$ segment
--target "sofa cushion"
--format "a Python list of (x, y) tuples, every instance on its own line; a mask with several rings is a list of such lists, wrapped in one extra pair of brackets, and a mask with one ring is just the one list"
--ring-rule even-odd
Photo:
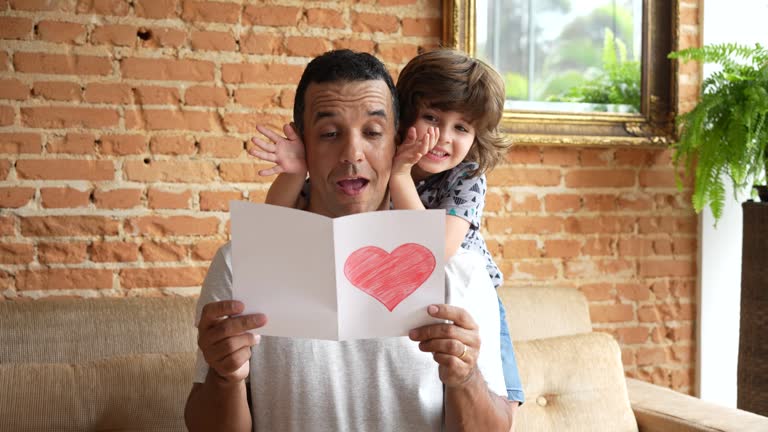
[(579, 291), (572, 288), (526, 287), (500, 287), (498, 293), (504, 305), (511, 337), (513, 341), (520, 341), (584, 333), (592, 331), (588, 305), (585, 296)]
[(28, 362), (51, 363), (78, 363), (117, 356), (144, 353), (195, 352), (197, 332), (193, 324), (196, 298), (180, 297), (164, 297), (160, 298), (110, 298), (21, 301), (0, 302), (0, 363), (23, 363)]
[(0, 430), (5, 431), (184, 431), (183, 409), (191, 387), (194, 363), (194, 353), (175, 353), (171, 354), (143, 354), (117, 357), (78, 364), (40, 363), (0, 364)]
[(638, 430), (629, 402), (619, 346), (611, 336), (603, 333), (587, 333), (576, 335), (515, 342), (515, 351), (527, 402), (519, 409), (515, 422), (517, 431), (594, 431), (597, 424), (600, 430), (618, 432), (634, 432)]

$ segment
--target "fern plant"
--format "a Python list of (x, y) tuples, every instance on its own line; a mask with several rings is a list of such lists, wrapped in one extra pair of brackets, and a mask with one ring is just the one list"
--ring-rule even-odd
[[(694, 175), (693, 207), (697, 213), (709, 204), (716, 222), (721, 217), (726, 195), (724, 176), (730, 177), (734, 187), (733, 194), (735, 198), (738, 190), (765, 182), (768, 174), (768, 159), (765, 154), (768, 140), (768, 51), (759, 44), (752, 47), (734, 44), (719, 44), (673, 52), (668, 57), (685, 61), (695, 61), (718, 64), (723, 68), (702, 81), (700, 101), (693, 110), (676, 118), (680, 129), (680, 139), (673, 146), (673, 160), (676, 167), (683, 165), (687, 176)], [(678, 188), (682, 184), (678, 175)]]

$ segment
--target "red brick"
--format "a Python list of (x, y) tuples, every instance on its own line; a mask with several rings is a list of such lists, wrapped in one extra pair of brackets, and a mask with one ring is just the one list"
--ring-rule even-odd
[[(142, 109), (138, 111), (126, 111), (126, 128), (131, 129), (158, 130), (188, 130), (212, 132), (218, 132), (222, 131), (222, 125), (218, 113), (211, 111), (162, 110), (148, 109)], [(250, 113), (249, 116), (254, 117)]]
[(503, 250), (502, 254), (505, 259), (528, 258), (538, 258), (542, 256), (537, 243), (535, 240), (506, 240), (503, 245)]
[(233, 162), (222, 162), (219, 166), (219, 170), (222, 180), (229, 182), (264, 182), (271, 181), (271, 178), (265, 177), (258, 175), (259, 170), (266, 168), (267, 164), (258, 164), (254, 162), (247, 163)]
[(381, 6), (407, 5), (414, 4), (418, 1), (416, 0), (377, 0), (377, 4)]
[(28, 39), (32, 31), (33, 27), (32, 20), (25, 18), (4, 16), (0, 16), (0, 39)]
[(209, 161), (153, 160), (148, 163), (142, 161), (128, 160), (124, 162), (123, 171), (126, 179), (131, 181), (148, 182), (177, 182), (206, 183), (216, 179), (216, 168), (214, 163)]
[(196, 149), (195, 142), (193, 138), (187, 135), (183, 136), (153, 136), (150, 142), (150, 149), (153, 154), (182, 155), (191, 155), (195, 153)]
[(403, 28), (402, 32), (404, 36), (433, 37), (441, 37), (442, 33), (442, 20), (439, 18), (403, 18), (402, 23)]
[(249, 33), (241, 37), (240, 46), (241, 52), (248, 54), (256, 54), (279, 55), (284, 53), (283, 40), (283, 36), (270, 33), (266, 34), (258, 33)]
[(175, 267), (173, 268), (164, 267), (160, 268), (146, 268), (124, 269), (119, 272), (121, 287), (126, 289), (143, 288), (187, 287), (200, 286), (204, 280), (207, 269), (206, 267)]
[(565, 183), (567, 187), (582, 188), (609, 187), (630, 187), (635, 185), (635, 179), (636, 175), (633, 170), (595, 170), (582, 169), (569, 172), (565, 176)]
[(178, 88), (168, 87), (141, 86), (133, 88), (134, 95), (136, 99), (136, 103), (142, 105), (178, 105), (180, 102), (180, 94)]
[(301, 16), (301, 8), (296, 7), (278, 6), (271, 5), (265, 6), (246, 5), (243, 14), (243, 22), (247, 25), (256, 25), (273, 27), (282, 26), (287, 26), (291, 27), (297, 25)]
[(649, 334), (649, 328), (645, 327), (625, 327), (616, 329), (615, 336), (619, 343), (624, 344), (640, 344), (644, 343), (648, 340)]
[(101, 137), (99, 147), (101, 154), (106, 155), (114, 155), (119, 156), (141, 154), (147, 152), (147, 145), (145, 135), (105, 135)]
[(589, 194), (582, 196), (585, 210), (592, 212), (600, 212), (602, 213), (615, 211), (617, 208), (617, 197), (613, 194)]
[(333, 41), (334, 49), (349, 49), (354, 51), (372, 53), (375, 51), (375, 42), (368, 40), (364, 40), (349, 38), (336, 39), (338, 40)]
[(586, 240), (582, 253), (589, 256), (614, 256), (614, 248), (615, 240), (608, 238), (591, 238)]
[(237, 45), (232, 34), (228, 32), (204, 31), (193, 32), (191, 36), (191, 46), (193, 50), (200, 51), (237, 51)]
[(195, 243), (192, 248), (191, 255), (191, 259), (199, 261), (209, 261), (213, 259), (218, 249), (227, 242), (224, 240), (202, 240)]
[(96, 154), (96, 137), (90, 134), (74, 133), (69, 133), (64, 137), (56, 137), (48, 142), (46, 149), (49, 153), (85, 154)]
[(276, 115), (264, 114), (257, 116), (250, 113), (227, 113), (223, 115), (223, 127), (226, 132), (234, 134), (247, 134), (252, 136), (259, 132), (255, 126), (261, 125), (278, 130), (282, 129), (282, 125), (291, 121), (289, 117), (285, 116), (281, 117)]
[(658, 311), (656, 307), (652, 306), (643, 306), (638, 309), (638, 320), (641, 322), (660, 322), (661, 318)]
[(28, 270), (21, 270), (16, 273), (16, 287), (18, 291), (39, 290), (104, 289), (112, 289), (113, 270), (95, 269), (73, 268), (62, 269), (58, 268), (56, 269)]
[(23, 153), (34, 154), (38, 154), (42, 152), (42, 139), (40, 135), (35, 133), (28, 133), (0, 133), (0, 153), (4, 153), (19, 154)]
[(185, 45), (187, 40), (187, 34), (185, 30), (181, 29), (154, 27), (150, 29), (140, 28), (140, 31), (148, 32), (150, 37), (146, 40), (141, 40), (140, 45), (147, 48), (164, 48), (168, 47), (173, 48), (179, 48)]
[(607, 166), (613, 162), (614, 150), (610, 149), (582, 149), (580, 156), (580, 164), (584, 167)]
[(77, 11), (82, 14), (92, 13), (94, 14), (112, 16), (127, 16), (130, 10), (130, 4), (128, 0), (78, 0)]
[(107, 242), (94, 242), (89, 249), (92, 261), (97, 262), (135, 262), (138, 258), (138, 245), (130, 242), (109, 241)]
[(236, 88), (234, 94), (235, 102), (248, 107), (261, 109), (266, 108), (271, 108), (278, 104), (278, 95), (273, 88)]
[(48, 243), (42, 243), (38, 244), (38, 261), (42, 264), (59, 264), (63, 263), (74, 264), (84, 262), (87, 258), (87, 243), (83, 242), (68, 242)]
[(228, 98), (227, 89), (223, 87), (216, 87), (194, 86), (187, 89), (185, 93), (185, 101), (186, 105), (197, 106), (207, 106), (224, 107), (228, 102)]
[(608, 283), (596, 283), (592, 284), (588, 284), (580, 286), (579, 289), (585, 296), (589, 301), (598, 301), (611, 300), (615, 299), (615, 293), (613, 285)]
[(117, 235), (119, 228), (119, 222), (109, 217), (95, 216), (30, 216), (21, 219), (21, 231), (23, 236), (86, 236)]
[(186, 209), (190, 208), (190, 203), (192, 196), (191, 191), (180, 191), (178, 192), (161, 190), (153, 188), (148, 190), (148, 207), (154, 209)]
[(24, 243), (0, 243), (0, 263), (5, 264), (28, 264), (32, 262), (34, 258), (34, 248), (32, 244)]
[(97, 129), (101, 128), (116, 127), (119, 121), (119, 114), (115, 109), (97, 108), (59, 107), (27, 107), (21, 109), (22, 123), (26, 126), (38, 128), (92, 128)]
[(94, 44), (106, 44), (118, 46), (125, 46), (129, 47), (135, 45), (137, 40), (137, 26), (121, 24), (112, 24), (100, 26), (94, 29), (91, 35), (91, 42)]
[(81, 190), (69, 187), (51, 187), (49, 188), (41, 188), (40, 191), (42, 206), (44, 208), (69, 208), (88, 207), (90, 204), (90, 199), (91, 189)]
[[(557, 278), (558, 274), (558, 268), (551, 262), (542, 261), (540, 262), (521, 262), (517, 263), (514, 273), (512, 276), (517, 279), (527, 279), (544, 280)], [(507, 277), (508, 280), (511, 277)]]
[(25, 206), (32, 200), (35, 194), (35, 188), (11, 187), (2, 187), (0, 190), (0, 208), (17, 208)]
[(297, 84), (304, 70), (304, 66), (274, 63), (266, 64), (258, 63), (248, 64), (239, 63), (235, 64), (222, 64), (222, 78), (223, 82), (231, 84), (257, 83), (272, 84)]
[(629, 304), (620, 304), (604, 305), (590, 305), (590, 315), (593, 323), (602, 323), (621, 322), (634, 321), (634, 307)]
[(27, 100), (30, 96), (30, 90), (29, 86), (16, 79), (4, 79), (0, 81), (0, 99), (13, 100)]
[(565, 194), (549, 194), (544, 199), (546, 211), (549, 213), (566, 212), (571, 212), (578, 211), (581, 207), (581, 198), (579, 195)]
[(306, 17), (307, 15), (307, 25), (325, 28), (341, 28), (346, 27), (342, 13), (338, 11), (329, 9), (312, 8), (307, 10)]
[(38, 160), (26, 159), (17, 161), (16, 166), (17, 175), (20, 179), (43, 180), (114, 180), (114, 166), (111, 161), (85, 160)]
[(618, 251), (620, 256), (627, 256), (631, 257), (635, 256), (646, 256), (653, 255), (653, 241), (649, 239), (639, 238), (624, 238), (619, 240), (618, 245)]
[(199, 150), (201, 155), (210, 156), (220, 158), (235, 158), (241, 155), (244, 149), (244, 145), (242, 141), (236, 138), (222, 137), (205, 137), (200, 139), (200, 148)]
[(201, 191), (199, 196), (200, 200), (200, 209), (203, 211), (229, 211), (229, 200), (243, 200), (243, 193), (239, 191)]
[(124, 104), (133, 104), (132, 88), (127, 84), (119, 83), (91, 83), (87, 85), (84, 94), (85, 101), (93, 103)]
[(649, 195), (640, 193), (629, 193), (627, 194), (622, 194), (617, 197), (616, 203), (618, 210), (643, 211), (648, 211), (653, 209), (653, 201)]
[(696, 264), (694, 260), (644, 260), (639, 262), (640, 275), (644, 277), (682, 276), (696, 276)]
[(34, 11), (52, 11), (57, 10), (66, 12), (71, 11), (71, 2), (52, 2), (49, 0), (10, 0), (10, 5), (13, 10)]
[(393, 33), (397, 31), (399, 27), (398, 18), (395, 16), (378, 14), (364, 13), (352, 13), (352, 31), (360, 33), (369, 33), (374, 32)]
[(649, 288), (642, 284), (633, 284), (629, 283), (627, 284), (617, 284), (616, 288), (620, 298), (628, 300), (641, 301), (649, 300), (651, 292)]
[(15, 52), (13, 59), (16, 72), (27, 73), (80, 75), (107, 75), (112, 73), (112, 65), (110, 59), (107, 57), (80, 55), (73, 55), (55, 54), (32, 52)]
[(201, 236), (217, 234), (220, 220), (214, 217), (208, 217), (198, 218), (190, 216), (146, 216), (129, 219), (126, 223), (126, 232), (142, 235), (161, 236), (173, 236), (177, 235), (192, 236)]
[(214, 77), (214, 63), (207, 61), (188, 59), (148, 58), (125, 58), (120, 61), (120, 69), (124, 78), (152, 80), (197, 81), (213, 81)]
[(9, 70), (9, 58), (8, 54), (4, 51), (0, 51), (0, 71), (5, 71)]
[(6, 180), (10, 172), (11, 162), (7, 160), (0, 160), (0, 181)]
[[(639, 182), (641, 187), (646, 188), (666, 188), (675, 189), (677, 188), (676, 175), (674, 169), (655, 169), (653, 170), (641, 170), (639, 174)], [(687, 180), (681, 177), (680, 180), (681, 184), (691, 186), (690, 179)]]
[(177, 16), (179, 11), (178, 9), (180, 1), (178, 0), (134, 0), (134, 6), (135, 12), (137, 16), (146, 18), (155, 19), (173, 18)]
[(80, 101), (82, 90), (79, 84), (72, 82), (35, 82), (33, 86), (32, 93), (35, 96), (39, 96), (49, 100), (66, 101)]
[(694, 326), (690, 324), (671, 324), (667, 329), (665, 337), (675, 342), (693, 341), (695, 336)]
[(9, 236), (14, 236), (16, 233), (16, 220), (15, 216), (0, 216), (0, 235)]
[(487, 219), (487, 224), (488, 230), (497, 233), (504, 233), (508, 234), (519, 233), (533, 234), (554, 233), (561, 232), (563, 227), (563, 221), (560, 217), (544, 216), (514, 216), (510, 217), (492, 217)]
[(377, 48), (380, 58), (387, 63), (406, 63), (418, 54), (419, 47), (417, 45), (401, 43), (379, 43)]
[(141, 244), (140, 250), (145, 262), (172, 262), (183, 261), (188, 254), (188, 246), (165, 242), (145, 242)]
[(53, 21), (39, 21), (36, 26), (36, 30), (38, 39), (50, 42), (59, 43), (77, 44), (80, 45), (85, 43), (87, 31), (84, 25), (77, 23)]
[(505, 193), (506, 208), (512, 212), (537, 212), (541, 211), (542, 203), (538, 196), (531, 194), (519, 193), (511, 196)]
[[(199, 22), (216, 22), (234, 24), (238, 23), (240, 16), (241, 4), (207, 1), (199, 1), (183, 0), (183, 7), (182, 18), (186, 21), (194, 23)], [(274, 9), (272, 6), (270, 10)]]
[(570, 217), (565, 220), (565, 231), (569, 233), (580, 234), (620, 233), (630, 233), (634, 232), (635, 222), (635, 217), (615, 216), (601, 216), (597, 217)]
[(694, 255), (698, 250), (698, 245), (697, 238), (674, 238), (672, 246), (672, 250), (675, 255)]
[(638, 348), (636, 355), (637, 362), (638, 366), (642, 366), (657, 365), (665, 363), (667, 360), (667, 356), (665, 350), (662, 348)]
[(581, 248), (581, 242), (577, 240), (546, 240), (544, 244), (544, 257), (553, 258), (567, 258), (579, 256)]
[(650, 165), (650, 152), (646, 149), (616, 149), (614, 157), (617, 166), (640, 167)]
[(331, 49), (331, 46), (330, 42), (322, 38), (315, 37), (293, 36), (287, 36), (284, 41), (287, 54), (291, 56), (308, 57), (316, 57)]
[(142, 189), (114, 189), (110, 190), (96, 190), (94, 193), (94, 202), (97, 208), (120, 209), (127, 209), (136, 207), (141, 205)]
[(488, 174), (488, 183), (506, 186), (556, 186), (560, 184), (561, 174), (559, 170), (555, 169), (542, 169), (514, 167), (501, 167), (495, 169)]
[(11, 125), (15, 123), (16, 113), (14, 108), (10, 106), (0, 106), (0, 126), (6, 126)]
[(296, 92), (294, 88), (290, 88), (286, 89), (282, 89), (280, 93), (279, 100), (279, 106), (283, 108), (292, 109), (295, 99)]

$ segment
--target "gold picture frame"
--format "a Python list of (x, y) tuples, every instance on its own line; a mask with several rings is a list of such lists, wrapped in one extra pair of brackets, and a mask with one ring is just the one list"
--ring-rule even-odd
[[(644, 0), (643, 5), (642, 52), (642, 82), (641, 107), (640, 114), (544, 112), (506, 110), (502, 120), (502, 129), (516, 144), (533, 145), (618, 146), (667, 146), (676, 139), (674, 122), (677, 111), (677, 76), (676, 63), (666, 58), (667, 54), (677, 49), (678, 0)], [(475, 56), (475, 23), (476, 17), (475, 0), (443, 0), (443, 45), (464, 51)]]

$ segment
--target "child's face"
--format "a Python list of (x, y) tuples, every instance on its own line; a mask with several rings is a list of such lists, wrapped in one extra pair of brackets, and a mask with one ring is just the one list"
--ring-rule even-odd
[(416, 166), (427, 174), (436, 174), (453, 168), (463, 161), (475, 140), (475, 130), (471, 123), (465, 119), (461, 113), (454, 111), (443, 111), (433, 108), (420, 108), (414, 125), (419, 139), (424, 135), (429, 127), (435, 127), (439, 129), (440, 135), (437, 143), (433, 149), (420, 159)]

